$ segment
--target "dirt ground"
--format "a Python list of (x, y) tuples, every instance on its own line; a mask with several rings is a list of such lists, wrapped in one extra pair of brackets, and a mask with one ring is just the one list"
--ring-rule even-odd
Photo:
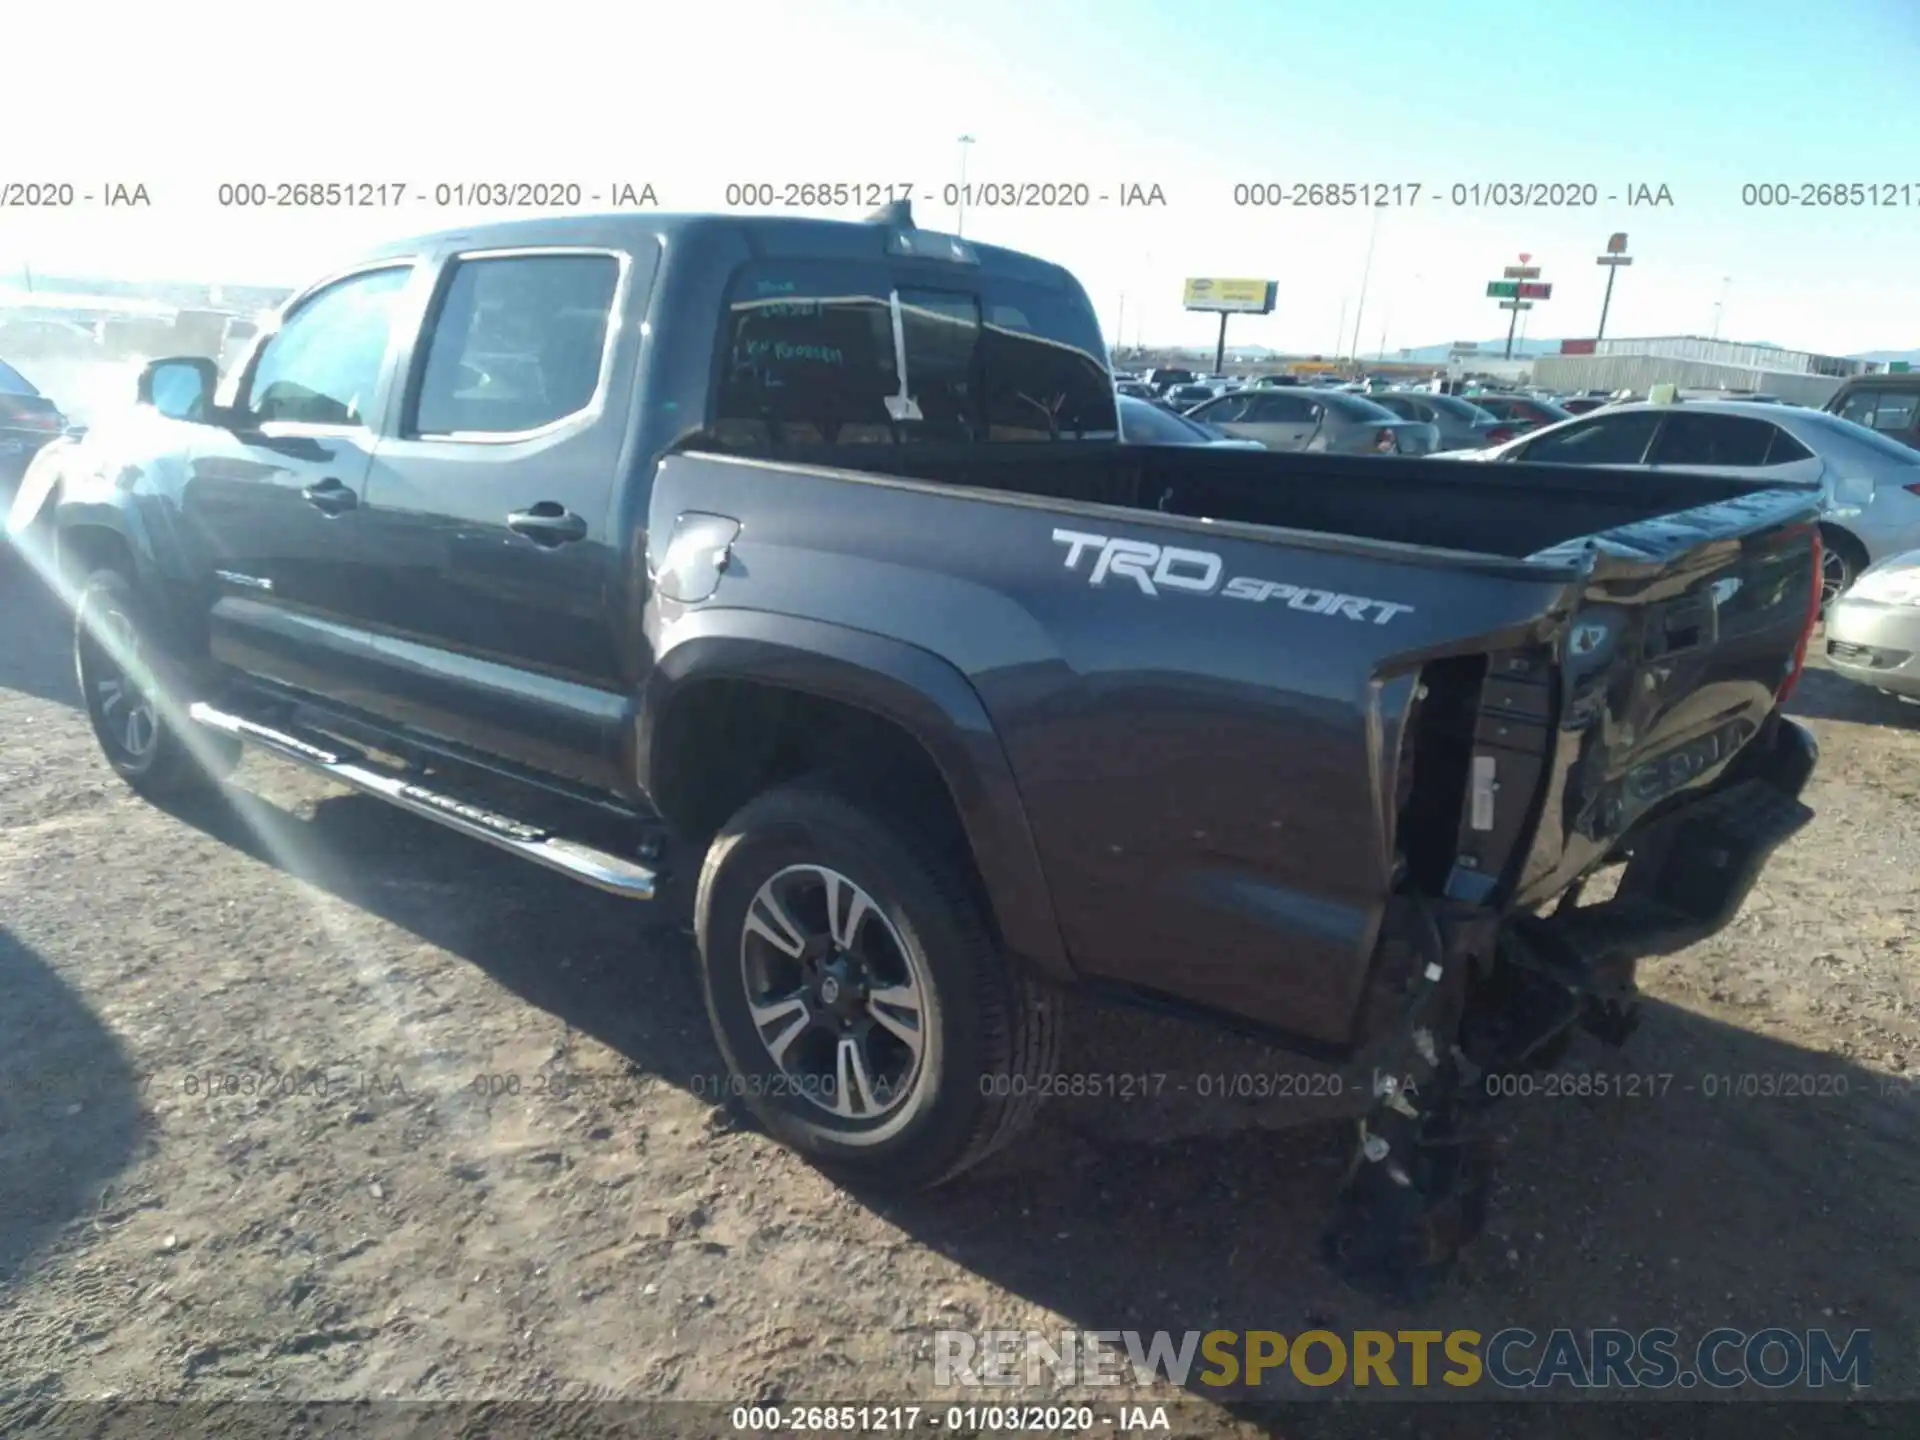
[[(1658, 1098), (1524, 1098), (1513, 1102), (1490, 1228), (1448, 1291), (1418, 1311), (1388, 1311), (1342, 1288), (1317, 1262), (1314, 1241), (1348, 1149), (1348, 1132), (1287, 1105), (1201, 1099), (1199, 1075), (1300, 1071), (1300, 1062), (1181, 1023), (1082, 1006), (1071, 1013), (1067, 1072), (1164, 1074), (1157, 1097), (1056, 1102), (1023, 1147), (949, 1189), (904, 1203), (860, 1200), (732, 1119), (714, 1100), (719, 1064), (700, 1002), (691, 942), (671, 912), (607, 898), (257, 756), (244, 762), (233, 809), (165, 813), (131, 797), (100, 762), (75, 702), (63, 616), (17, 576), (7, 577), (0, 652), (0, 1418), (61, 1398), (931, 1400), (933, 1331), (1599, 1327), (1872, 1328), (1876, 1395), (1920, 1395), (1920, 983), (1920, 713), (1815, 671), (1794, 703), (1825, 747), (1809, 797), (1819, 819), (1779, 855), (1734, 926), (1706, 944), (1647, 967), (1648, 1016), (1623, 1057), (1582, 1039), (1573, 1064), (1673, 1077)], [(1195, 1388), (1138, 1392), (1193, 1434), (1259, 1427)], [(1312, 1433), (1421, 1434), (1377, 1406), (1321, 1404)], [(1740, 1076), (1827, 1076), (1812, 1098), (1742, 1095)]]

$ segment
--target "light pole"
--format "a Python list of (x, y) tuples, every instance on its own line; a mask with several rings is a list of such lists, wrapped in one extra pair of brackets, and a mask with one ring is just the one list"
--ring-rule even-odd
[(1353, 334), (1352, 357), (1357, 368), (1361, 327), (1371, 266), (1381, 216), (1385, 206), (1375, 206), (1370, 229), (1368, 246), (1364, 265), (1355, 317), (1355, 328)]
[(1340, 315), (1337, 331), (1335, 352), (1332, 358), (1337, 366), (1342, 361), (1345, 344), (1345, 318), (1349, 303), (1349, 297), (1343, 296), (1340, 303)]
[(971, 134), (963, 134), (957, 138), (960, 149), (960, 180), (957, 195), (956, 235), (964, 236), (964, 226), (967, 191), (967, 165), (969, 148), (975, 143), (975, 137)]
[(1731, 281), (1729, 277), (1723, 276), (1720, 294), (1715, 303), (1711, 338), (1717, 340), (1720, 333), (1724, 304)]

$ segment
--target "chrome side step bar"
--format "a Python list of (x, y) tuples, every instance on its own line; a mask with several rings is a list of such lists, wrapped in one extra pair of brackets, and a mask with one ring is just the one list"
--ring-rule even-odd
[(546, 830), (485, 809), (370, 766), (356, 751), (329, 748), (196, 702), (189, 709), (190, 718), (205, 727), (263, 749), (456, 832), (481, 841), (603, 891), (629, 899), (650, 900), (656, 897), (657, 876), (653, 870), (614, 854), (557, 836)]

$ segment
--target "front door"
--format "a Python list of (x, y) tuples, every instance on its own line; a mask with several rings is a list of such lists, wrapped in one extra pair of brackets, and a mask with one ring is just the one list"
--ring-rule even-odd
[(230, 424), (197, 426), (183, 498), (183, 516), (215, 575), (209, 637), (214, 657), (247, 672), (327, 695), (346, 679), (324, 637), (349, 604), (359, 517), (385, 389), (394, 317), (413, 270), (403, 262), (362, 271), (334, 281), (290, 307), (280, 328), (259, 348), (236, 384)]
[(623, 468), (639, 327), (617, 324), (625, 306), (640, 312), (656, 256), (566, 247), (455, 255), (438, 276), (433, 303), (407, 368), (413, 379), (395, 434), (375, 454), (363, 511), (371, 583), (359, 593), (368, 629), (381, 631), (377, 686), (367, 706), (385, 719), (567, 779), (609, 789), (619, 784), (621, 743), (632, 700), (616, 641), (624, 555), (612, 512)]

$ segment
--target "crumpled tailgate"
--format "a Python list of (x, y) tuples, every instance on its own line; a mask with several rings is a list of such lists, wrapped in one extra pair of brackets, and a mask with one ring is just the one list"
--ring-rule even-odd
[(1555, 549), (1589, 548), (1593, 564), (1560, 636), (1558, 662), (1533, 686), (1507, 681), (1512, 714), (1539, 724), (1555, 717), (1554, 760), (1531, 850), (1520, 875), (1516, 899), (1550, 896), (1608, 856), (1631, 831), (1681, 804), (1680, 797), (1713, 786), (1757, 735), (1797, 680), (1820, 599), (1820, 549), (1816, 503), (1805, 492), (1768, 490), (1626, 527)]

